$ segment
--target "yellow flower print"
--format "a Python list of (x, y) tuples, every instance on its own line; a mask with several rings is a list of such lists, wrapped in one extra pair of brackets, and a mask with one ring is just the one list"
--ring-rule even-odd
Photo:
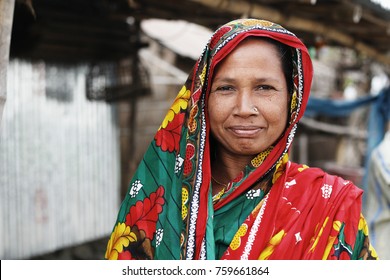
[(303, 164), (302, 167), (298, 168), (298, 171), (301, 172), (310, 167), (308, 166)]
[(275, 247), (280, 244), (280, 243), (285, 236), (286, 234), (284, 230), (282, 230), (280, 231), (272, 237), (267, 246), (264, 250), (260, 255), (258, 259), (260, 260), (264, 260), (268, 259), (270, 255), (274, 252)]
[(182, 219), (183, 221), (186, 217), (188, 213), (188, 208), (187, 208), (186, 204), (188, 200), (188, 191), (184, 186), (182, 189)]
[(188, 211), (188, 210), (187, 206), (183, 205), (182, 206), (182, 220), (183, 220), (187, 217)]
[(197, 123), (195, 119), (196, 114), (197, 115), (199, 108), (198, 110), (198, 106), (195, 106), (191, 109), (189, 119), (188, 128), (190, 132), (190, 133), (194, 133), (197, 127)]
[(297, 106), (297, 93), (295, 90), (292, 96), (291, 103), (291, 112), (293, 112)]
[(360, 216), (358, 228), (360, 230), (362, 230), (365, 236), (368, 236), (368, 226), (366, 221), (363, 215), (361, 214)]
[[(358, 227), (359, 230), (363, 231), (363, 234), (366, 236), (370, 235), (369, 234), (369, 230), (366, 219), (364, 217), (362, 213), (361, 212)], [(378, 256), (376, 251), (374, 247), (373, 247), (371, 243), (369, 245), (369, 250), (371, 253), (372, 257), (377, 258), (378, 258)]]
[(186, 109), (188, 104), (188, 103), (191, 93), (189, 89), (188, 91), (184, 85), (178, 94), (173, 104), (169, 110), (159, 129), (163, 129), (167, 127), (168, 123), (172, 121), (176, 115), (180, 112), (181, 109)]
[(199, 77), (200, 79), (201, 84), (203, 85), (204, 83), (207, 69), (206, 64), (203, 68), (201, 73)]
[(336, 235), (338, 235), (339, 230), (340, 232), (341, 226), (341, 221), (334, 221), (333, 224), (333, 228), (336, 232)]
[(248, 19), (241, 23), (244, 25), (248, 26), (259, 25), (265, 27), (269, 27), (273, 25), (273, 23), (269, 21), (263, 20), (252, 19)]
[(220, 200), (220, 198), (224, 195), (225, 191), (225, 188), (221, 189), (217, 194), (215, 194), (212, 198), (213, 203), (215, 203)]
[(379, 259), (378, 255), (375, 249), (372, 245), (371, 242), (369, 246), (369, 251), (370, 251), (373, 258), (378, 259)]
[(266, 150), (260, 153), (254, 158), (252, 159), (251, 163), (254, 167), (258, 167), (262, 164), (265, 159), (270, 153), (272, 149), (272, 147), (271, 147)]
[(234, 237), (233, 238), (232, 242), (230, 244), (231, 249), (233, 250), (237, 250), (239, 247), (241, 243), (241, 237), (242, 237), (247, 233), (248, 227), (246, 224), (242, 224), (239, 229), (236, 233)]
[(118, 259), (118, 254), (122, 252), (124, 247), (128, 247), (130, 243), (138, 241), (136, 236), (135, 233), (131, 232), (131, 228), (124, 223), (118, 223), (115, 227), (111, 235), (110, 239), (108, 243), (106, 252), (105, 257), (107, 259), (114, 260)]
[(341, 228), (341, 222), (339, 221), (334, 221), (333, 224), (333, 230), (332, 232), (328, 238), (327, 244), (322, 258), (323, 260), (327, 259), (334, 243), (334, 242), (336, 239)]
[[(324, 229), (329, 219), (329, 217), (326, 217), (326, 218), (322, 226), (317, 235), (318, 236), (313, 237), (314, 241), (309, 251), (309, 252), (313, 252), (315, 249), (323, 232)], [(334, 224), (333, 226), (335, 226)]]
[(287, 163), (289, 159), (289, 157), (287, 153), (286, 153), (281, 160), (277, 163), (276, 167), (275, 171), (276, 170), (273, 176), (272, 183), (275, 183), (278, 178), (283, 174), (285, 168), (284, 168)]

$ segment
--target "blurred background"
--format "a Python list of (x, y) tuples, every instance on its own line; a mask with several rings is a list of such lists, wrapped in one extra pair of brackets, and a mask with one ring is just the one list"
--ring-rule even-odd
[[(243, 17), (252, 17), (275, 21), (295, 33), (307, 45), (314, 62), (314, 80), (307, 112), (300, 125), (291, 153), (291, 160), (322, 168), (350, 180), (365, 190), (364, 203), (370, 201), (370, 181), (374, 173), (385, 188), (390, 186), (389, 141), (382, 152), (386, 154), (379, 167), (369, 164), (373, 153), (383, 143), (389, 127), (390, 23), (390, 1), (358, 0), (164, 0), (0, 0), (0, 259), (103, 259), (106, 245), (115, 222), (119, 205), (127, 190), (129, 180), (188, 74), (214, 30), (230, 20)], [(378, 217), (379, 202), (371, 202), (367, 215), (372, 222)], [(390, 250), (377, 239), (379, 256), (390, 256)], [(384, 220), (389, 224), (390, 217), (385, 215)]]

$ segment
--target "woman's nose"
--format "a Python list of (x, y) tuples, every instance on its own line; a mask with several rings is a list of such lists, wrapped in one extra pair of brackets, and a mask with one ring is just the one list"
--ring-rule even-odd
[(253, 115), (255, 115), (259, 113), (258, 109), (250, 93), (246, 93), (244, 92), (239, 94), (236, 103), (236, 107), (235, 114), (243, 117), (247, 117)]

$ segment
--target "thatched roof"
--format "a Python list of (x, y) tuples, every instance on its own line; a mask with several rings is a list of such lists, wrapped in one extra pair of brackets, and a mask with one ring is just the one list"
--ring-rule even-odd
[(15, 12), (15, 28), (13, 38), (12, 55), (42, 58), (46, 58), (62, 56), (66, 59), (91, 59), (114, 58), (130, 54), (140, 47), (138, 23), (144, 19), (154, 18), (169, 19), (183, 19), (213, 29), (232, 19), (240, 17), (257, 17), (277, 22), (294, 32), (309, 45), (325, 44), (351, 47), (359, 53), (385, 65), (390, 66), (390, 11), (368, 0), (213, 0), (66, 0), (33, 0), (32, 5), (35, 15), (22, 2), (32, 2), (25, 0), (17, 1)]

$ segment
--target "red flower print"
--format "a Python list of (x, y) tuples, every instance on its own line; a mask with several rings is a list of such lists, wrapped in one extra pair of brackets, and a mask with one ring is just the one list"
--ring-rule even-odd
[(235, 183), (236, 183), (242, 180), (244, 176), (244, 172), (242, 170), (239, 175), (232, 181)]
[(184, 175), (188, 175), (191, 173), (192, 169), (192, 164), (191, 160), (193, 157), (195, 153), (195, 148), (193, 144), (188, 143), (186, 147), (186, 154), (184, 162), (184, 168), (183, 173)]
[(163, 197), (164, 193), (164, 189), (161, 185), (156, 192), (151, 193), (149, 197), (145, 198), (144, 201), (138, 201), (135, 205), (130, 208), (129, 212), (126, 217), (126, 225), (129, 225), (130, 227), (137, 226), (139, 231), (144, 231), (147, 239), (153, 239), (153, 236), (156, 230), (156, 224), (158, 219), (158, 215), (162, 212), (164, 203), (165, 202)]
[(182, 126), (184, 119), (185, 113), (181, 113), (176, 115), (174, 119), (164, 128), (162, 128), (156, 133), (155, 137), (156, 145), (161, 148), (162, 151), (167, 151), (171, 152), (175, 151), (178, 152), (179, 150), (179, 145)]
[(221, 37), (226, 33), (231, 30), (231, 27), (226, 26), (219, 29), (214, 35), (210, 43), (210, 49), (214, 49), (214, 48), (217, 44)]
[(201, 87), (199, 87), (194, 93), (191, 98), (192, 98), (192, 104), (196, 104), (199, 100), (201, 95)]
[(196, 114), (197, 116), (198, 110), (198, 106), (196, 106), (192, 108), (190, 112), (188, 127), (189, 131), (191, 134), (194, 133), (197, 127), (197, 123), (195, 119)]
[(123, 251), (123, 252), (118, 254), (118, 260), (128, 260), (133, 259), (131, 253), (128, 251)]

